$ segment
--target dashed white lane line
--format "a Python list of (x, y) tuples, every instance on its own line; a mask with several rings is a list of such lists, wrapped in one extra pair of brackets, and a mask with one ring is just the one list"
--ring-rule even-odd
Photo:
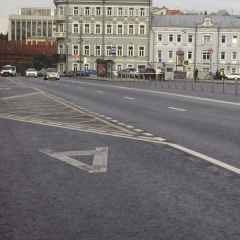
[(11, 88), (5, 87), (0, 87), (0, 90), (11, 90)]
[(101, 95), (105, 93), (104, 92), (103, 90), (96, 90), (96, 93), (101, 94)]
[(134, 129), (134, 126), (128, 125), (125, 126), (130, 129)]
[(31, 96), (37, 95), (42, 93), (40, 92), (32, 92), (34, 93), (29, 93), (25, 94), (12, 96), (8, 97), (0, 98), (3, 100), (7, 100), (11, 99), (20, 98)]
[[(221, 100), (210, 98), (200, 97), (188, 95), (181, 94), (175, 93), (166, 92), (153, 90), (144, 89), (136, 88), (132, 88), (120, 86), (116, 86), (104, 84), (104, 87), (109, 88), (114, 88), (123, 89), (131, 91), (139, 92), (148, 93), (159, 95), (163, 95), (167, 96), (176, 97), (194, 100), (205, 102), (207, 102), (221, 104), (236, 106), (240, 107), (240, 102), (234, 102)], [(92, 86), (103, 86), (102, 84), (85, 82), (77, 82), (71, 81), (75, 83), (82, 84)]]
[(112, 120), (112, 117), (105, 117), (105, 119), (110, 120)]
[(124, 96), (126, 97), (122, 97), (126, 100), (132, 101), (136, 99), (132, 97)]
[(169, 107), (167, 108), (175, 111), (183, 112), (187, 112), (187, 109), (180, 108), (174, 107)]
[(134, 129), (134, 131), (140, 133), (145, 131), (141, 129)]
[(153, 137), (153, 134), (149, 133), (142, 133), (142, 135), (149, 137)]
[(111, 122), (116, 123), (118, 123), (118, 120), (111, 120)]

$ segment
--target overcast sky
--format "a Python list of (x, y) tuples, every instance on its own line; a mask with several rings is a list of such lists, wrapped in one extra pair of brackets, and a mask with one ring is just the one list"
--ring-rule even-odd
[[(203, 0), (199, 1), (195, 0), (153, 0), (154, 5), (162, 6), (166, 6), (170, 8), (178, 8), (184, 10), (207, 10), (226, 9), (230, 12), (234, 12), (238, 14), (240, 13), (240, 0)], [(52, 2), (54, 1), (52, 0), (6, 0), (6, 4), (1, 4), (0, 13), (0, 32), (2, 31), (6, 31), (7, 27), (7, 16), (10, 14), (16, 13), (18, 8), (24, 7), (39, 6), (39, 7), (44, 6), (53, 6)], [(0, 0), (1, 2), (5, 2), (5, 0)]]

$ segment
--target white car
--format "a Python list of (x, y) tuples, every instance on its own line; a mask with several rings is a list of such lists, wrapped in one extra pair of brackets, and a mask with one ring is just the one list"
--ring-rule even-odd
[(54, 68), (48, 68), (46, 71), (46, 73), (44, 77), (44, 80), (54, 79), (56, 80), (60, 80), (60, 75), (56, 69)]
[(240, 74), (235, 73), (231, 73), (229, 74), (225, 74), (225, 78), (229, 80), (239, 80), (240, 78)]
[(14, 76), (15, 78), (16, 74), (16, 67), (14, 66), (8, 65), (6, 65), (2, 67), (0, 73), (1, 76)]
[(37, 78), (38, 77), (38, 73), (36, 69), (32, 68), (28, 68), (25, 72), (25, 76), (28, 77), (33, 77)]

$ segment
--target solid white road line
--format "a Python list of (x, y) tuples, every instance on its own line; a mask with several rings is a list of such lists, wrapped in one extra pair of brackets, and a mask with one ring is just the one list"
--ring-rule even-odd
[(170, 107), (167, 108), (169, 109), (182, 112), (186, 112), (187, 110), (182, 108)]
[(213, 158), (206, 155), (182, 146), (177, 144), (171, 143), (166, 142), (166, 143), (163, 142), (163, 144), (165, 144), (169, 146), (186, 153), (197, 158), (204, 160), (212, 164), (225, 169), (229, 171), (233, 172), (240, 175), (240, 169)]
[(42, 93), (38, 92), (33, 92), (35, 93), (30, 93), (19, 95), (12, 96), (8, 97), (0, 98), (3, 100), (8, 100), (17, 98), (21, 98), (31, 96), (37, 95)]
[(132, 88), (120, 86), (116, 86), (104, 84), (105, 85), (95, 83), (81, 82), (73, 82), (75, 83), (88, 85), (105, 87), (110, 88), (115, 88), (122, 89), (139, 92), (156, 94), (158, 95), (162, 95), (176, 97), (200, 101), (205, 102), (215, 103), (227, 105), (236, 106), (240, 107), (240, 102), (234, 102), (221, 100), (209, 98), (199, 97), (188, 95), (174, 93), (158, 91), (143, 89), (136, 88)]

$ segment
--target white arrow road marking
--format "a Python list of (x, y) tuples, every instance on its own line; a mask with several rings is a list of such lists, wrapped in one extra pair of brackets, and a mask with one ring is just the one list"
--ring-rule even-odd
[(167, 108), (169, 109), (182, 112), (186, 112), (187, 110), (182, 108), (170, 107)]
[[(108, 147), (98, 147), (100, 148), (96, 148), (96, 150), (84, 151), (72, 151), (58, 152), (54, 152), (48, 149), (44, 150), (40, 150), (40, 152), (45, 154), (51, 157), (59, 160), (73, 166), (85, 171), (89, 173), (103, 173), (107, 172), (108, 154)], [(93, 156), (93, 161), (92, 165), (87, 164), (77, 160), (73, 158), (71, 158), (75, 156)]]

